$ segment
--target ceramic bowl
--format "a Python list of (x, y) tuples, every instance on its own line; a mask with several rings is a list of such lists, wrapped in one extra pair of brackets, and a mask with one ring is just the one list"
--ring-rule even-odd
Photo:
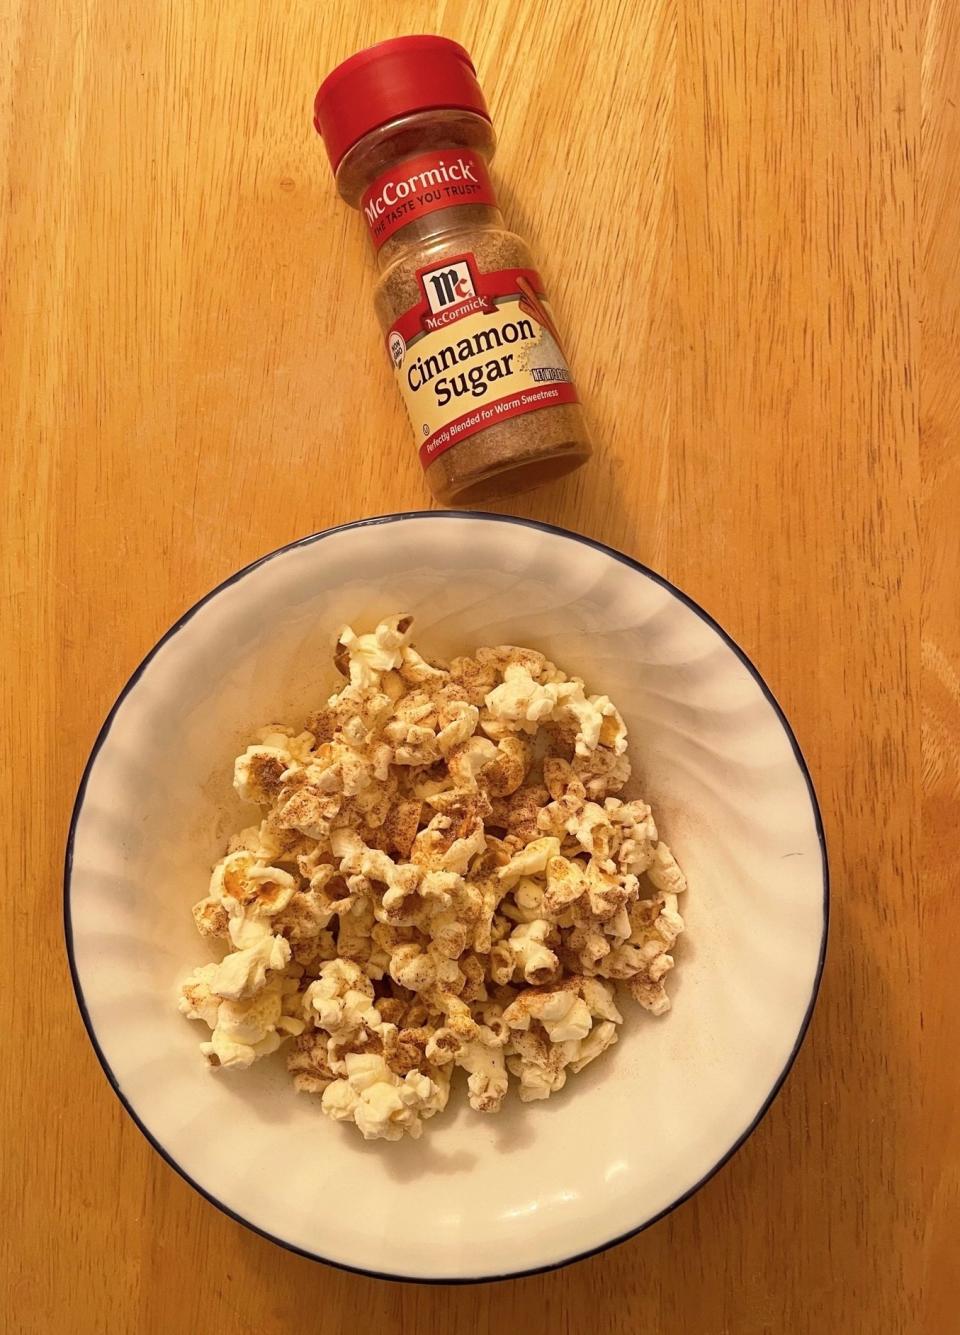
[[(754, 1129), (786, 1076), (808, 1023), (823, 966), (827, 919), (827, 870), (821, 823), (809, 774), (784, 714), (746, 656), (708, 615), (666, 580), (617, 552), (558, 528), (490, 515), (438, 512), (384, 517), (317, 534), (273, 553), (231, 577), (179, 620), (138, 667), (101, 729), (81, 784), (69, 838), (65, 883), (66, 939), (80, 1008), (96, 1052), (119, 1098), (158, 1152), (212, 1203), (258, 1232), (307, 1256), (386, 1277), (446, 1281), (500, 1278), (556, 1266), (625, 1239), (675, 1207), (706, 1181)], [(213, 954), (197, 934), (190, 913), (229, 834), (251, 820), (231, 789), (232, 761), (255, 728), (274, 721), (298, 721), (332, 689), (331, 648), (334, 632), (345, 620), (360, 628), (400, 610), (416, 615), (416, 643), (441, 657), (507, 641), (536, 647), (616, 701), (629, 724), (636, 791), (653, 804), (658, 826), (686, 870), (691, 887), (681, 906), (687, 925), (669, 983), (674, 1008), (656, 1019), (627, 999), (620, 1043), (547, 1102), (522, 1105), (513, 1092), (499, 1116), (474, 1114), (461, 1091), (418, 1141), (365, 1143), (354, 1130), (323, 1117), (318, 1099), (294, 1093), (280, 1053), (243, 1072), (207, 1070), (197, 1047), (207, 1030), (177, 1014), (176, 987), (187, 971)]]

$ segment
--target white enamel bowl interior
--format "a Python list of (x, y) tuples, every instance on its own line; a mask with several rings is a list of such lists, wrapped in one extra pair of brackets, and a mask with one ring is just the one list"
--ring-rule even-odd
[[(826, 870), (815, 800), (789, 729), (755, 671), (709, 619), (670, 586), (616, 554), (560, 531), (493, 517), (435, 514), (392, 518), (331, 531), (279, 552), (228, 581), (175, 627), (136, 674), (100, 736), (78, 801), (67, 880), (67, 936), (84, 1016), (108, 1074), (131, 1113), (168, 1160), (211, 1200), (277, 1241), (335, 1263), (397, 1277), (455, 1279), (502, 1276), (561, 1263), (636, 1231), (696, 1188), (753, 1127), (793, 1059), (817, 990), (825, 933)], [(294, 1093), (280, 1054), (240, 1073), (208, 1071), (198, 1051), (202, 1027), (177, 1015), (176, 987), (187, 971), (213, 954), (197, 936), (190, 913), (229, 834), (253, 818), (231, 791), (232, 760), (254, 729), (271, 721), (298, 721), (332, 689), (331, 634), (344, 621), (366, 628), (386, 613), (410, 611), (417, 618), (416, 641), (429, 656), (507, 642), (534, 646), (618, 704), (629, 725), (636, 784), (687, 872), (691, 888), (681, 906), (687, 925), (669, 983), (674, 1009), (657, 1020), (625, 998), (621, 1043), (548, 1102), (522, 1106), (514, 1095), (498, 1117), (472, 1113), (461, 1090), (418, 1142), (365, 1144), (355, 1131), (324, 1119), (317, 1100)]]

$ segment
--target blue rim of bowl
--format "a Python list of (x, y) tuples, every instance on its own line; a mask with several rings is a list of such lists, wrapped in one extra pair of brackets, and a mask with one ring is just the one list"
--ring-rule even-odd
[[(288, 1251), (347, 1272), (387, 1281), (440, 1285), (460, 1285), (513, 1280), (553, 1271), (606, 1251), (645, 1231), (685, 1203), (726, 1165), (758, 1127), (780, 1091), (804, 1041), (812, 1017), (824, 969), (829, 927), (829, 865), (821, 812), (807, 763), (791, 726), (778, 701), (749, 656), (719, 623), (688, 595), (659, 573), (612, 547), (562, 527), (527, 518), (476, 511), (435, 510), (402, 512), (372, 517), (335, 526), (290, 542), (246, 565), (221, 582), (183, 613), (147, 654), (128, 679), (99, 730), (82, 775), (69, 826), (64, 869), (64, 933), (69, 966), (78, 1007), (89, 1038), (106, 1077), (119, 1101), (151, 1146), (184, 1181), (229, 1218)], [(219, 1200), (187, 1173), (148, 1129), (124, 1094), (101, 1047), (86, 1004), (75, 959), (70, 894), (75, 835), (92, 769), (110, 732), (115, 716), (158, 652), (202, 607), (252, 572), (289, 552), (350, 530), (412, 520), (451, 519), (511, 524), (540, 531), (585, 545), (646, 576), (680, 600), (717, 633), (748, 670), (775, 713), (789, 741), (807, 788), (821, 852), (823, 891), (823, 928), (815, 978), (805, 1014), (787, 1061), (753, 1120), (723, 1155), (694, 1185), (648, 1220), (596, 1246), (557, 1260), (523, 1270), (464, 1277), (436, 1277), (400, 1274), (350, 1265), (302, 1248), (262, 1229)]]

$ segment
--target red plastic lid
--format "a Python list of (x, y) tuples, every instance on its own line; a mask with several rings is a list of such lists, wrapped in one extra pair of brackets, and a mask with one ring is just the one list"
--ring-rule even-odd
[(491, 119), (471, 59), (465, 49), (451, 39), (430, 35), (416, 35), (387, 40), (357, 53), (336, 67), (319, 87), (314, 104), (314, 125), (324, 141), (334, 172), (346, 154), (364, 135), (398, 117), (425, 110), (448, 108), (469, 110)]

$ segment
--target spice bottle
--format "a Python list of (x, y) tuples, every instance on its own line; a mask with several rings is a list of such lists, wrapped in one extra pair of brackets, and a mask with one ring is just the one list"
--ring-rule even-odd
[(413, 36), (386, 41), (358, 53), (333, 70), (317, 92), (314, 121), (327, 149), (340, 195), (366, 217), (380, 272), (374, 301), (399, 389), (408, 409), (424, 469), (434, 495), (442, 502), (476, 502), (537, 486), (580, 467), (591, 453), (578, 398), (542, 284), (525, 241), (506, 229), (486, 167), (497, 141), (470, 56), (455, 42), (436, 36)]

